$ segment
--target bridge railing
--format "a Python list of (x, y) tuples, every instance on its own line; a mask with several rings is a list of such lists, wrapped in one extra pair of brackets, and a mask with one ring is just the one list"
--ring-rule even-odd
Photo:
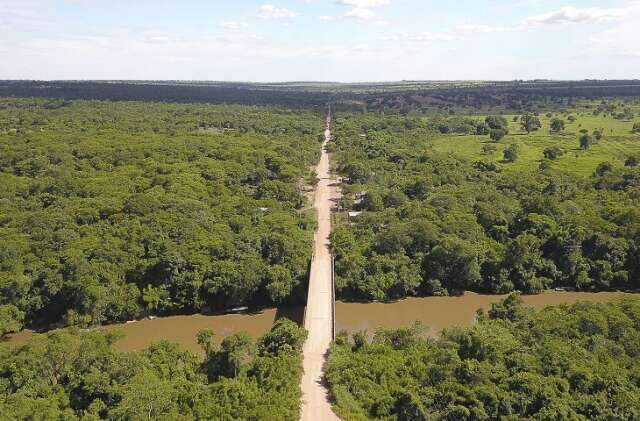
[(336, 334), (336, 312), (335, 279), (335, 259), (333, 255), (331, 257), (331, 294), (332, 316), (332, 339), (335, 340)]

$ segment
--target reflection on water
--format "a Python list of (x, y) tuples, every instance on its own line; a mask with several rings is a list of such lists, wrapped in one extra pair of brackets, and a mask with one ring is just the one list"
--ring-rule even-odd
[[(456, 297), (434, 297), (412, 298), (390, 303), (353, 303), (337, 302), (336, 307), (336, 328), (338, 332), (345, 330), (350, 333), (365, 330), (372, 332), (378, 327), (389, 328), (408, 327), (416, 321), (421, 321), (428, 330), (429, 335), (434, 336), (445, 328), (456, 326), (470, 326), (474, 323), (476, 310), (480, 308), (486, 309), (490, 308), (491, 304), (501, 300), (505, 296), (483, 295), (468, 292), (464, 296)], [(537, 309), (541, 309), (550, 305), (580, 301), (602, 302), (624, 296), (624, 293), (612, 292), (594, 293), (548, 291), (542, 294), (522, 297), (526, 304)]]
[[(244, 332), (255, 338), (263, 335), (268, 332), (276, 319), (283, 317), (289, 318), (298, 323), (302, 323), (304, 310), (301, 306), (296, 308), (270, 309), (239, 314), (174, 316), (107, 326), (100, 328), (112, 331), (122, 331), (126, 335), (116, 343), (116, 348), (121, 351), (135, 351), (143, 349), (156, 342), (166, 340), (180, 344), (184, 348), (200, 354), (201, 350), (197, 343), (196, 336), (199, 331), (205, 329), (211, 329), (215, 334), (215, 339), (218, 343), (225, 337), (235, 333)], [(13, 344), (25, 343), (32, 335), (32, 331), (24, 331), (10, 337), (7, 342)]]

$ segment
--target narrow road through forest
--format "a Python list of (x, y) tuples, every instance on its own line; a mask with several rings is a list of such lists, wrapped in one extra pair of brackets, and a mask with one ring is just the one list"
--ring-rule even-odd
[(301, 385), (303, 395), (301, 417), (302, 421), (338, 420), (332, 409), (328, 399), (328, 392), (323, 383), (324, 375), (323, 367), (326, 360), (326, 356), (333, 337), (333, 329), (334, 319), (333, 308), (334, 292), (332, 282), (332, 260), (329, 248), (329, 235), (331, 231), (331, 212), (336, 201), (341, 196), (336, 180), (331, 178), (330, 172), (329, 157), (326, 147), (331, 137), (330, 127), (331, 121), (331, 111), (327, 116), (327, 123), (320, 162), (317, 166), (316, 170), (319, 181), (315, 191), (314, 206), (317, 212), (318, 225), (314, 240), (314, 257), (311, 264), (307, 303), (304, 326), (308, 333), (308, 338), (303, 348), (304, 368)]

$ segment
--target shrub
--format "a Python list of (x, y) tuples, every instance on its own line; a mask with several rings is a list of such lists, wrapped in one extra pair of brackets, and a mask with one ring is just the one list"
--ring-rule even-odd
[(510, 162), (515, 162), (518, 158), (519, 153), (519, 149), (518, 145), (514, 144), (511, 144), (505, 149), (503, 154), (504, 156), (505, 161)]
[(493, 141), (497, 142), (504, 138), (507, 133), (504, 129), (492, 129), (490, 132), (490, 137)]
[(593, 137), (585, 133), (581, 136), (579, 141), (581, 149), (585, 150), (589, 148), (593, 142)]
[(564, 153), (560, 148), (556, 147), (549, 147), (544, 150), (543, 154), (546, 159), (554, 160), (563, 155)]

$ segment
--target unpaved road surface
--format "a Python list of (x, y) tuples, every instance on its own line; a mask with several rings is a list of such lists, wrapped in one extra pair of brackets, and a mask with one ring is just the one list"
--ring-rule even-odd
[(326, 151), (326, 145), (331, 136), (330, 127), (330, 113), (327, 118), (327, 127), (322, 149), (322, 155), (316, 171), (320, 180), (315, 191), (314, 206), (317, 212), (318, 224), (314, 242), (314, 258), (311, 264), (307, 304), (305, 316), (305, 329), (310, 333), (303, 349), (304, 363), (303, 361), (304, 372), (301, 383), (303, 398), (301, 416), (301, 421), (313, 421), (338, 420), (332, 409), (328, 399), (328, 392), (323, 383), (324, 375), (323, 367), (326, 360), (326, 356), (333, 337), (333, 312), (332, 307), (334, 296), (332, 281), (332, 270), (331, 255), (329, 251), (329, 235), (331, 231), (331, 212), (336, 200), (340, 197), (339, 189), (336, 185), (336, 180), (330, 177), (329, 157)]

